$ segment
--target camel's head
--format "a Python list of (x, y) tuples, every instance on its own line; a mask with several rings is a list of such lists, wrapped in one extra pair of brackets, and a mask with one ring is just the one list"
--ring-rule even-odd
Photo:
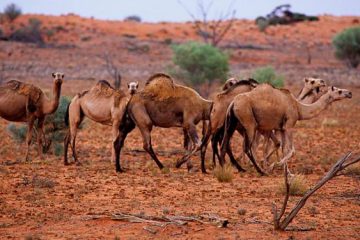
[(324, 87), (326, 86), (326, 84), (324, 80), (319, 78), (304, 78), (304, 83), (306, 88), (307, 87), (309, 89), (314, 89)]
[(139, 85), (137, 81), (136, 82), (132, 82), (128, 83), (128, 90), (131, 95), (135, 94), (138, 88), (138, 84)]
[(226, 90), (230, 88), (231, 86), (235, 85), (238, 81), (238, 80), (234, 78), (229, 78), (231, 79), (226, 80), (226, 82), (225, 82), (223, 87), (222, 90)]
[(332, 101), (336, 101), (347, 98), (352, 98), (352, 92), (346, 89), (342, 89), (331, 86), (331, 87), (328, 88), (328, 92)]
[(54, 82), (59, 85), (61, 85), (63, 81), (64, 75), (63, 73), (59, 72), (53, 72), (52, 75), (53, 79), (54, 77)]

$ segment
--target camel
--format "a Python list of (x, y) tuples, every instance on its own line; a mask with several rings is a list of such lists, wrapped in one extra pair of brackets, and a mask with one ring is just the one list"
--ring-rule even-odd
[[(229, 95), (227, 101), (221, 103), (219, 108), (216, 107), (218, 101), (224, 101), (224, 99), (219, 99), (217, 98), (214, 102), (214, 106), (213, 111), (211, 116), (212, 126), (210, 131), (207, 136), (205, 141), (203, 142), (201, 160), (204, 165), (205, 152), (209, 136), (209, 134), (213, 136), (211, 140), (212, 141), (213, 157), (213, 164), (216, 165), (215, 159), (215, 155), (219, 157), (217, 146), (221, 141), (223, 134), (223, 127), (226, 115), (226, 110), (235, 96), (238, 95), (232, 94), (234, 95)], [(260, 136), (264, 136), (264, 162), (266, 162), (276, 150), (280, 147), (280, 143), (273, 132), (263, 132), (257, 131), (255, 140), (253, 146), (253, 151), (255, 151), (258, 145), (259, 139), (260, 141)], [(312, 91), (318, 91), (319, 88), (325, 86), (324, 80), (316, 78), (303, 78), (304, 86), (297, 97), (302, 101), (306, 101), (311, 98), (312, 100), (315, 93)], [(240, 171), (245, 171), (237, 162), (233, 156), (229, 143), (227, 152), (233, 165)], [(245, 89), (245, 91), (238, 89), (238, 94), (249, 91), (253, 90), (251, 89)], [(263, 174), (260, 168), (256, 164), (255, 167), (259, 173)], [(234, 79), (229, 79), (226, 83), (234, 84)], [(272, 140), (274, 147), (270, 150), (269, 145), (270, 147), (270, 139)], [(253, 88), (257, 85), (253, 79)], [(205, 167), (203, 166), (202, 170), (204, 173)], [(244, 156), (241, 157), (243, 160)], [(224, 86), (226, 89), (226, 84)]]
[(317, 116), (333, 102), (352, 97), (352, 93), (348, 90), (333, 87), (329, 87), (327, 92), (319, 98), (319, 100), (311, 104), (304, 104), (298, 101), (288, 90), (282, 89), (277, 89), (267, 84), (261, 84), (250, 92), (238, 95), (235, 98), (228, 108), (225, 124), (225, 131), (223, 141), (221, 146), (220, 163), (222, 166), (224, 162), (224, 157), (227, 151), (229, 141), (235, 130), (241, 132), (244, 137), (244, 150), (246, 154), (253, 163), (257, 163), (252, 152), (252, 145), (254, 141), (256, 131), (262, 131), (267, 132), (274, 131), (280, 131), (282, 139), (282, 147), (285, 156), (281, 159), (280, 163), (283, 163), (292, 157), (295, 152), (291, 133), (297, 121), (310, 119)]
[[(223, 127), (226, 115), (226, 110), (230, 104), (233, 99), (239, 94), (243, 93), (248, 92), (255, 88), (258, 83), (254, 79), (244, 80), (238, 80), (231, 78), (226, 81), (223, 87), (223, 91), (218, 94), (214, 97), (214, 102), (212, 110), (210, 115), (210, 119), (208, 127), (200, 148), (201, 152), (201, 169), (203, 173), (206, 173), (205, 163), (205, 159), (206, 149), (209, 142), (211, 136), (212, 136), (211, 143), (212, 141), (213, 157), (213, 162), (215, 166), (215, 155), (218, 155), (217, 146), (220, 140), (223, 133)], [(244, 169), (238, 164), (233, 155), (229, 144), (227, 152), (233, 165), (240, 171), (244, 171)]]
[(137, 81), (136, 82), (132, 82), (128, 83), (128, 91), (130, 95), (134, 95), (137, 91), (139, 85)]
[(37, 134), (38, 150), (38, 154), (42, 160), (43, 159), (42, 148), (42, 137), (46, 141), (43, 129), (46, 116), (53, 113), (57, 110), (61, 93), (61, 87), (64, 78), (64, 74), (59, 72), (53, 72), (52, 76), (54, 80), (53, 85), (53, 97), (50, 101), (41, 90), (41, 89), (31, 84), (29, 84), (15, 80), (10, 80), (0, 87), (0, 117), (13, 122), (26, 122), (28, 127), (26, 138), (27, 150), (25, 160), (29, 161), (29, 151), (32, 138), (32, 132), (35, 120), (38, 120), (37, 124), (38, 136)]
[[(64, 165), (69, 165), (67, 155), (69, 143), (71, 145), (72, 153), (75, 163), (80, 164), (77, 156), (75, 143), (77, 131), (78, 128), (85, 116), (94, 121), (102, 124), (112, 126), (112, 139), (114, 143), (118, 135), (120, 123), (125, 113), (128, 98), (122, 90), (116, 90), (105, 80), (100, 80), (97, 84), (90, 89), (76, 95), (71, 101), (67, 109), (65, 120), (66, 125), (69, 126), (69, 130), (64, 140)], [(112, 147), (112, 161), (115, 162), (114, 150)], [(134, 89), (130, 89), (131, 92)]]
[[(306, 104), (310, 104), (316, 101), (326, 92), (322, 90), (326, 87), (325, 80), (318, 78), (308, 78), (303, 78), (304, 85), (299, 94), (298, 95), (297, 100), (302, 103)], [(263, 152), (264, 154), (263, 163), (268, 163), (269, 158), (271, 157), (273, 153), (277, 151), (281, 144), (279, 140), (275, 137), (276, 132), (270, 133), (272, 132), (263, 132), (257, 131), (255, 139), (253, 146), (253, 150), (254, 152), (259, 143), (261, 134), (264, 138), (264, 148)], [(274, 144), (272, 149), (270, 151), (270, 138)], [(244, 155), (241, 157), (244, 158)]]
[(193, 144), (193, 150), (187, 154), (177, 162), (176, 167), (180, 167), (182, 163), (187, 162), (187, 167), (189, 171), (193, 168), (189, 158), (196, 148), (199, 147), (201, 142), (198, 137), (196, 130), (196, 124), (202, 120), (209, 120), (213, 102), (203, 99), (197, 92), (190, 88), (174, 83), (172, 78), (168, 75), (161, 73), (157, 73), (148, 79), (143, 90), (133, 95), (128, 104), (127, 109), (127, 115), (120, 127), (119, 137), (114, 145), (116, 156), (116, 171), (121, 173), (120, 158), (120, 152), (126, 137), (128, 133), (132, 131), (137, 126), (141, 133), (143, 140), (143, 148), (152, 158), (160, 169), (164, 167), (157, 157), (152, 147), (151, 140), (151, 131), (154, 126), (165, 128), (176, 127), (180, 127), (186, 130)]

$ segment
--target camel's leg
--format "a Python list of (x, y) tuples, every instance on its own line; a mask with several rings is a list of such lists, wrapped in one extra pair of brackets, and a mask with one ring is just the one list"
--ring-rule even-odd
[[(72, 154), (74, 159), (77, 164), (81, 164), (80, 163), (77, 156), (76, 149), (76, 139), (78, 127), (81, 123), (83, 119), (83, 115), (81, 112), (81, 108), (79, 104), (75, 103), (76, 104), (71, 103), (69, 107), (69, 133), (68, 140), (65, 136), (65, 143), (68, 141), (68, 142), (65, 147), (67, 149), (68, 144), (70, 143), (71, 148), (72, 150)], [(67, 158), (66, 161), (64, 160), (65, 166), (67, 163)], [(65, 152), (65, 157), (67, 154), (67, 150)]]
[(198, 137), (196, 130), (196, 126), (194, 124), (190, 123), (191, 124), (186, 124), (185, 127), (186, 128), (193, 143), (193, 148), (191, 152), (187, 154), (183, 157), (177, 162), (176, 167), (179, 168), (182, 164), (186, 162), (188, 170), (190, 171), (192, 168), (193, 167), (191, 162), (190, 157), (201, 148), (201, 142)]
[[(203, 136), (203, 138), (200, 149), (201, 149), (201, 169), (203, 173), (206, 173), (205, 161), (206, 151), (210, 138), (212, 134), (211, 131), (210, 126), (208, 126), (206, 130), (206, 132)], [(204, 122), (203, 123), (204, 125)]]
[(252, 152), (252, 142), (254, 141), (255, 133), (255, 123), (251, 123), (251, 125), (246, 127), (244, 126), (246, 130), (246, 134), (244, 138), (244, 147), (246, 155), (247, 155), (257, 171), (260, 175), (265, 175), (265, 174), (258, 165)]
[(292, 132), (288, 130), (285, 130), (282, 132), (284, 141), (283, 142), (283, 147), (284, 157), (280, 160), (280, 164), (284, 164), (288, 160), (295, 154), (295, 150), (293, 142), (292, 133)]
[(68, 154), (68, 146), (70, 142), (70, 131), (69, 129), (65, 136), (64, 141), (64, 165), (68, 165), (68, 163), (69, 165), (67, 156)]
[(120, 165), (120, 153), (127, 135), (135, 128), (135, 125), (133, 121), (129, 119), (124, 123), (125, 124), (120, 125), (120, 129), (119, 131), (118, 138), (114, 141), (115, 155), (115, 160), (116, 172), (123, 172), (123, 170)]
[(32, 132), (34, 124), (35, 119), (33, 118), (35, 117), (29, 117), (28, 124), (28, 129), (26, 137), (27, 150), (26, 151), (26, 158), (25, 156), (26, 161), (29, 161), (29, 156), (30, 146), (32, 138)]
[(236, 129), (236, 125), (237, 125), (235, 118), (231, 115), (228, 114), (225, 125), (224, 134), (222, 141), (221, 148), (221, 150), (219, 160), (221, 166), (223, 166), (225, 162), (225, 155), (228, 151), (229, 147), (228, 147), (230, 143), (230, 139), (231, 139)]
[(43, 148), (42, 144), (42, 140), (44, 133), (43, 129), (44, 125), (44, 122), (45, 118), (43, 117), (39, 118), (38, 117), (38, 122), (37, 126), (38, 132), (37, 137), (38, 149), (38, 153), (39, 157), (43, 160), (44, 159), (43, 155), (42, 146)]
[[(280, 142), (277, 138), (273, 132), (271, 132), (268, 139), (267, 140), (264, 151), (264, 162), (267, 163), (268, 163), (270, 158), (274, 152), (277, 152), (280, 147)], [(272, 149), (273, 150), (269, 150), (270, 143), (269, 138), (272, 140), (272, 141), (274, 145)]]
[(219, 138), (219, 134), (216, 132), (211, 139), (211, 144), (213, 153), (212, 156), (213, 166), (216, 167), (216, 158), (220, 159), (219, 151), (218, 150), (218, 146), (219, 142), (221, 142)]
[(229, 156), (230, 160), (234, 167), (235, 166), (239, 172), (245, 172), (245, 168), (244, 170), (239, 163), (237, 161), (234, 156), (232, 152), (231, 145), (230, 141), (227, 147), (227, 153)]
[(190, 151), (192, 147), (188, 133), (186, 129), (183, 129), (183, 135), (184, 137), (183, 142), (183, 146), (185, 150)]
[(114, 163), (116, 162), (116, 152), (115, 154), (116, 148), (116, 144), (118, 144), (119, 138), (119, 133), (120, 121), (118, 120), (114, 120), (112, 124), (112, 155), (111, 162)]

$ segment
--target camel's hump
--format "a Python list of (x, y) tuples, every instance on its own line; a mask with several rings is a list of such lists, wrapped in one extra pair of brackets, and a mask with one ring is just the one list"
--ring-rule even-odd
[(41, 89), (31, 84), (24, 83), (20, 81), (16, 80), (11, 80), (6, 83), (6, 85), (7, 87), (12, 90), (19, 94), (27, 96), (29, 96), (31, 101), (35, 103), (38, 101), (42, 93)]
[(173, 84), (174, 83), (172, 78), (168, 75), (164, 73), (157, 73), (153, 75), (147, 80), (145, 85), (147, 85), (155, 81), (164, 80), (170, 81)]
[(226, 95), (231, 92), (235, 89), (241, 86), (244, 86), (255, 87), (259, 84), (256, 80), (249, 78), (251, 79), (246, 80), (242, 80), (238, 81), (234, 84), (227, 88), (216, 96), (220, 97)]

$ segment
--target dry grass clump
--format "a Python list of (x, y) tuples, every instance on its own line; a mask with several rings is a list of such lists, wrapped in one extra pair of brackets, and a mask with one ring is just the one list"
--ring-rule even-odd
[(322, 122), (322, 126), (325, 127), (334, 127), (339, 126), (339, 121), (337, 119), (325, 118)]
[(222, 167), (218, 165), (214, 170), (213, 173), (215, 177), (216, 177), (219, 182), (232, 182), (233, 176), (233, 170), (231, 164), (226, 163), (223, 167)]
[(353, 177), (357, 177), (360, 178), (360, 165), (359, 164), (350, 166), (346, 169), (345, 168), (344, 175)]
[[(289, 194), (295, 196), (301, 196), (305, 194), (309, 187), (308, 188), (308, 184), (304, 176), (299, 174), (296, 174), (289, 179), (290, 187)], [(286, 187), (284, 182), (282, 182), (280, 186), (280, 191), (282, 194), (286, 194)]]

